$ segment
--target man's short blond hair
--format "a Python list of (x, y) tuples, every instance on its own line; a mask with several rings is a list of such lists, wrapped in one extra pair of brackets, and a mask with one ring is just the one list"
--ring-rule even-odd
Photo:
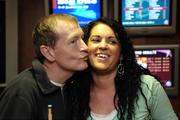
[(41, 62), (44, 61), (44, 57), (41, 53), (40, 50), (40, 46), (42, 45), (46, 45), (52, 47), (55, 45), (57, 39), (59, 39), (59, 36), (58, 29), (62, 29), (63, 32), (63, 27), (61, 28), (62, 25), (66, 23), (69, 24), (74, 24), (78, 26), (79, 26), (78, 22), (76, 18), (70, 15), (66, 14), (50, 14), (52, 15), (45, 16), (39, 20), (37, 24), (35, 26), (32, 35), (33, 41), (35, 48), (36, 55), (37, 57)]

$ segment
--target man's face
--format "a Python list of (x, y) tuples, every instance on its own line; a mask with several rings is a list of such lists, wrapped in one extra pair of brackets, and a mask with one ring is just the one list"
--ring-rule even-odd
[(88, 49), (86, 45), (83, 41), (82, 39), (83, 35), (84, 35), (82, 30), (79, 25), (77, 25), (73, 23), (66, 23), (64, 22), (62, 26), (55, 30), (59, 31), (58, 32), (60, 37), (53, 48), (53, 52), (56, 64), (60, 67), (59, 68), (64, 70), (72, 72), (76, 71), (83, 70), (88, 66), (87, 62), (88, 56)]

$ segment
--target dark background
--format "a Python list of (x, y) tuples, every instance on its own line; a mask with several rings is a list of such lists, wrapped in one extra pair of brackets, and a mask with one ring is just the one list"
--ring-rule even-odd
[(1, 40), (0, 47), (0, 69), (1, 67), (0, 76), (0, 84), (5, 82), (5, 2), (6, 1), (2, 0), (0, 2), (0, 42)]

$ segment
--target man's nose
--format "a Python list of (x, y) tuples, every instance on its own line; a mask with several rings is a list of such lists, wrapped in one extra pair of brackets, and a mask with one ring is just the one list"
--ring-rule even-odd
[(81, 39), (80, 42), (80, 51), (88, 52), (88, 48), (84, 41)]

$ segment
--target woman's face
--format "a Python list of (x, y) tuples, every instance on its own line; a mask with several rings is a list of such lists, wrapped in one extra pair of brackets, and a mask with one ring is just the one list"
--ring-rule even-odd
[(98, 24), (92, 28), (90, 36), (88, 40), (88, 44), (89, 54), (89, 60), (90, 64), (95, 71), (98, 72), (112, 72), (116, 70), (117, 66), (118, 62), (119, 64), (120, 53), (121, 47), (120, 49), (120, 44), (117, 39), (114, 32), (113, 31), (108, 25), (101, 23)]

